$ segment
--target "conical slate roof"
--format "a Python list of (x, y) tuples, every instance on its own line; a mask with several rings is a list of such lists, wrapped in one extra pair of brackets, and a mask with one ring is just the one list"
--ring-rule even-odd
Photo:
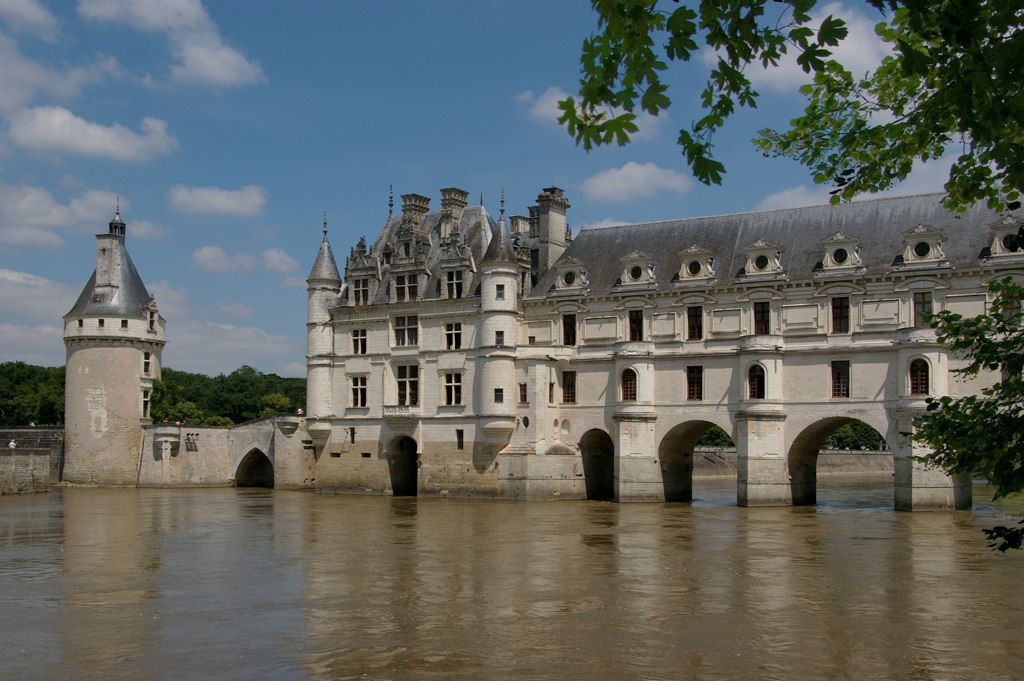
[(98, 290), (96, 284), (96, 272), (93, 273), (74, 306), (65, 316), (107, 316), (127, 318), (147, 318), (148, 308), (152, 299), (132, 261), (125, 246), (123, 237), (112, 240), (112, 247), (120, 249), (119, 257), (121, 265), (116, 271), (119, 279), (110, 286)]
[(518, 260), (513, 247), (507, 224), (502, 215), (492, 234), (492, 238), (482, 260), (482, 265), (491, 264), (516, 264)]
[(325, 232), (325, 234), (317, 256), (307, 280), (307, 281), (318, 280), (327, 280), (335, 282), (341, 282), (340, 274), (328, 240)]

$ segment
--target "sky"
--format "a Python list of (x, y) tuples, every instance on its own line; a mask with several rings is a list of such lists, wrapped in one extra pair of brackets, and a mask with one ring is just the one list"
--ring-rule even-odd
[[(708, 188), (692, 179), (675, 142), (677, 132), (698, 116), (698, 97), (711, 53), (666, 72), (674, 107), (658, 118), (643, 116), (633, 144), (583, 151), (557, 123), (557, 102), (578, 87), (581, 41), (597, 30), (596, 15), (583, 0), (392, 0), (385, 2), (283, 0), (0, 0), (0, 360), (55, 366), (65, 363), (62, 320), (95, 268), (95, 234), (104, 232), (119, 204), (130, 254), (167, 323), (166, 367), (215, 375), (248, 365), (267, 373), (301, 377), (305, 372), (306, 279), (322, 238), (324, 215), (340, 269), (361, 234), (373, 240), (387, 217), (390, 186), (399, 210), (401, 193), (422, 193), (439, 210), (441, 187), (460, 187), (496, 217), (503, 191), (508, 214), (525, 214), (543, 187), (561, 186), (572, 205), (567, 215), (573, 231), (590, 227), (826, 203), (830, 187), (814, 185), (807, 170), (790, 160), (763, 158), (750, 141), (761, 127), (783, 128), (804, 106), (798, 89), (806, 77), (791, 61), (770, 72), (750, 72), (761, 97), (757, 111), (741, 110), (714, 141), (728, 171), (723, 185)], [(852, 30), (839, 55), (856, 74), (872, 69), (886, 53), (871, 29), (878, 18), (865, 3), (822, 5), (816, 16), (842, 15)], [(949, 159), (918, 168), (894, 193), (909, 194), (941, 190)]]

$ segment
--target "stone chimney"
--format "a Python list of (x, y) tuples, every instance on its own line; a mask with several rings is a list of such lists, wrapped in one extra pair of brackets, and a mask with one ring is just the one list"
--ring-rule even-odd
[(430, 198), (417, 194), (403, 194), (401, 198), (403, 202), (402, 207), (402, 222), (403, 226), (409, 225), (414, 229), (419, 230), (423, 222), (424, 218), (429, 211)]
[(521, 234), (529, 232), (530, 227), (529, 224), (529, 219), (527, 216), (519, 215), (512, 215), (510, 218), (510, 226), (512, 234)]
[(544, 189), (538, 196), (536, 206), (530, 208), (531, 233), (536, 228), (536, 235), (539, 239), (539, 251), (537, 260), (538, 270), (534, 274), (539, 277), (558, 259), (565, 250), (567, 245), (566, 238), (567, 228), (566, 211), (570, 205), (561, 188), (552, 186)]

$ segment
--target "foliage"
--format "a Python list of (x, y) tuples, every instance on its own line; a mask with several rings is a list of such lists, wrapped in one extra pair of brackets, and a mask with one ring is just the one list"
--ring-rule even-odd
[[(194, 425), (229, 425), (276, 413), (293, 411), (293, 407), (305, 404), (305, 378), (283, 378), (274, 374), (264, 374), (249, 366), (243, 366), (230, 374), (213, 377), (166, 368), (161, 371), (161, 380), (154, 381), (151, 396), (151, 414), (154, 421), (180, 421)], [(34, 367), (22, 362), (0, 363), (0, 426), (62, 425), (64, 413), (64, 367)]]
[[(953, 474), (966, 473), (982, 475), (996, 488), (995, 499), (1024, 491), (1024, 329), (1021, 325), (1021, 301), (1024, 297), (1024, 289), (1005, 278), (989, 285), (993, 298), (987, 313), (970, 319), (944, 310), (933, 317), (932, 324), (938, 331), (940, 340), (955, 354), (964, 358), (968, 363), (956, 372), (964, 378), (977, 378), (984, 374), (995, 373), (999, 379), (975, 396), (928, 398), (927, 414), (915, 421), (914, 439), (930, 446), (935, 452), (925, 459)], [(1001, 551), (1022, 546), (1024, 528), (1023, 524), (1015, 528), (997, 527), (986, 531), (992, 544)]]
[(827, 437), (822, 445), (824, 449), (859, 450), (878, 450), (884, 448), (885, 443), (883, 436), (870, 426), (860, 421), (853, 421), (842, 426)]
[(1006, 1), (864, 0), (882, 19), (875, 31), (893, 50), (876, 72), (862, 76), (853, 74), (833, 58), (832, 49), (848, 36), (844, 21), (829, 15), (817, 26), (810, 15), (818, 0), (701, 0), (695, 8), (651, 0), (592, 0), (601, 32), (584, 40), (579, 97), (560, 101), (560, 121), (583, 148), (614, 143), (624, 146), (637, 131), (638, 111), (656, 116), (672, 106), (663, 76), (670, 62), (687, 62), (707, 48), (717, 57), (700, 94), (701, 115), (679, 133), (678, 142), (694, 176), (705, 184), (720, 184), (726, 168), (714, 156), (713, 137), (738, 107), (756, 108), (759, 95), (746, 72), (747, 68), (776, 68), (785, 54), (795, 54), (797, 64), (814, 79), (801, 90), (808, 100), (804, 115), (793, 120), (789, 131), (763, 130), (755, 142), (765, 154), (792, 157), (812, 169), (817, 183), (834, 182), (833, 203), (862, 193), (882, 191), (907, 177), (915, 160), (938, 158), (950, 144), (963, 145), (947, 184), (947, 207), (960, 210), (983, 198), (996, 210), (1019, 207), (1019, 193), (1024, 187), (1024, 61), (1018, 57), (1024, 50), (1018, 3)]
[(717, 426), (713, 426), (702, 435), (696, 443), (696, 446), (707, 447), (734, 447), (735, 444), (730, 436), (721, 428)]
[(26, 426), (33, 422), (37, 426), (62, 424), (64, 412), (64, 367), (42, 367), (30, 365), (23, 362), (0, 362), (0, 426)]

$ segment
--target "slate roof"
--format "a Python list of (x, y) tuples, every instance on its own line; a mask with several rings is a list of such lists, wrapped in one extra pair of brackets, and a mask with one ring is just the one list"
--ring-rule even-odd
[(124, 243), (124, 238), (120, 237), (113, 241), (120, 250), (121, 265), (119, 269), (120, 277), (116, 287), (112, 287), (106, 292), (97, 292), (96, 287), (96, 274), (95, 270), (90, 278), (72, 309), (66, 314), (65, 318), (72, 316), (105, 316), (140, 319), (146, 319), (148, 315), (148, 307), (152, 299), (130, 257)]
[(335, 282), (341, 282), (340, 274), (327, 237), (326, 232), (319, 250), (315, 261), (309, 275), (306, 281), (317, 280), (329, 280)]
[[(989, 228), (1003, 217), (980, 204), (957, 216), (941, 206), (942, 193), (878, 199), (842, 204), (705, 217), (581, 230), (557, 262), (575, 258), (588, 270), (590, 295), (612, 292), (623, 269), (619, 259), (634, 250), (652, 255), (656, 265), (656, 290), (671, 290), (682, 261), (679, 252), (695, 244), (711, 253), (716, 259), (715, 287), (741, 283), (740, 271), (746, 264), (746, 248), (759, 238), (777, 245), (781, 251), (781, 263), (788, 281), (813, 279), (826, 250), (821, 242), (840, 231), (859, 241), (863, 269), (860, 276), (883, 274), (891, 271), (906, 247), (903, 233), (921, 224), (941, 230), (944, 255), (953, 268), (978, 267), (980, 254), (992, 243)], [(538, 280), (531, 297), (547, 296), (555, 283), (556, 271), (554, 266)]]
[(506, 264), (518, 264), (518, 259), (512, 244), (508, 226), (503, 217), (499, 221), (493, 232), (491, 241), (482, 259), (481, 263)]

